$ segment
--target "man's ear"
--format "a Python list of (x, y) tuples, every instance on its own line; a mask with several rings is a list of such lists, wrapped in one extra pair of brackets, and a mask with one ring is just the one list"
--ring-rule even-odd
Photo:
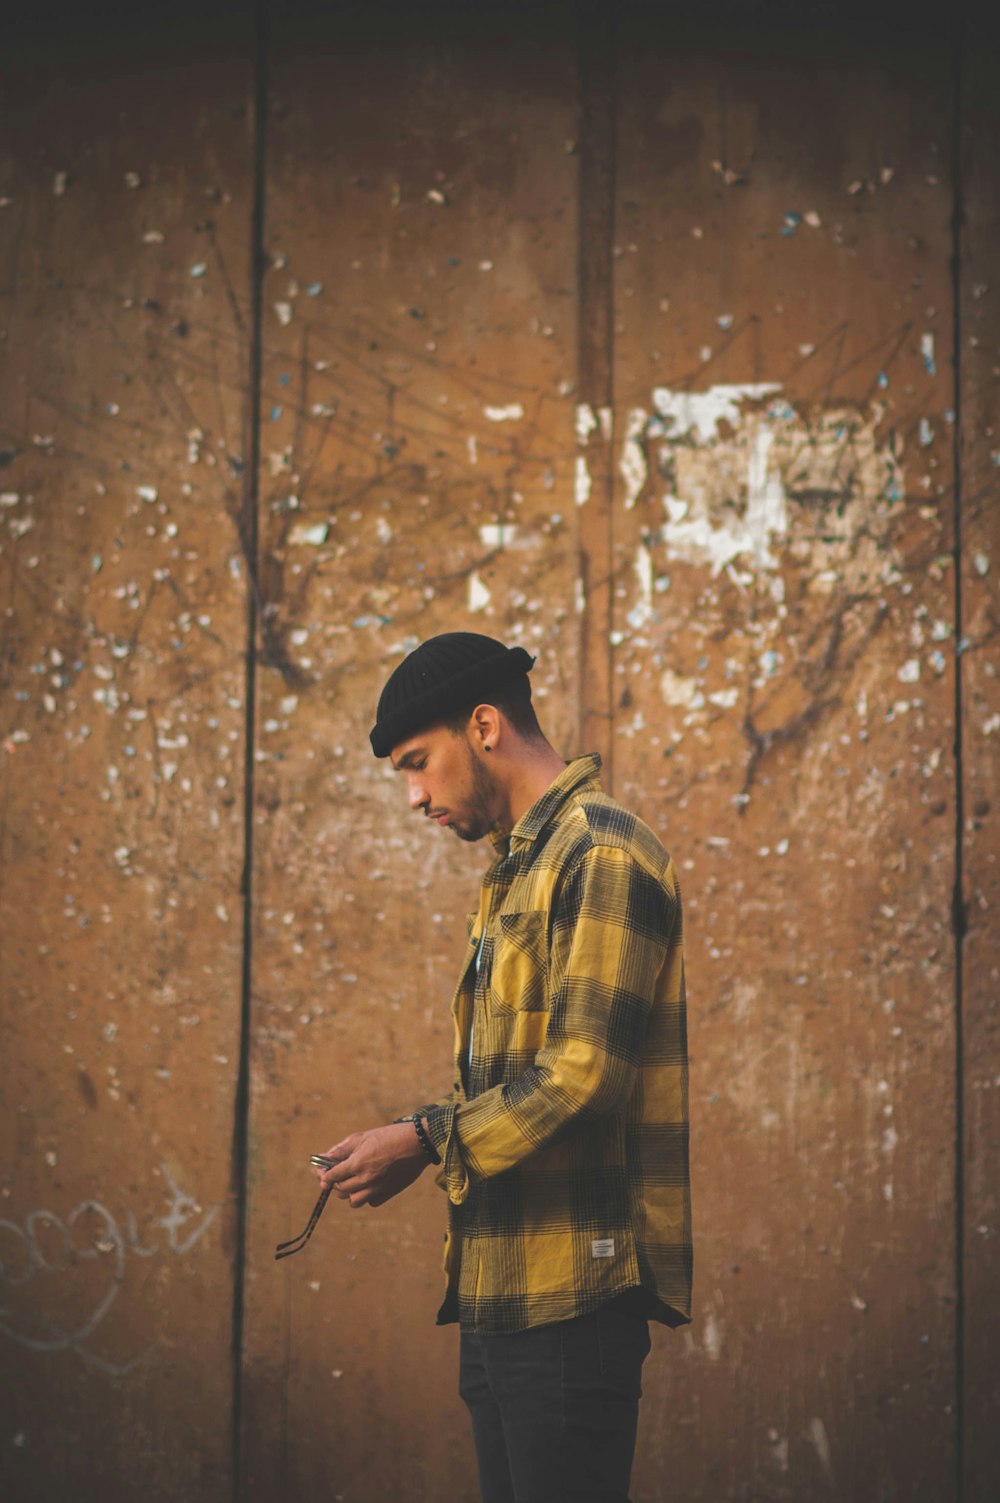
[(496, 748), (501, 738), (503, 726), (501, 714), (496, 707), (483, 702), (473, 710), (470, 723), (473, 742), (484, 750), (492, 751)]

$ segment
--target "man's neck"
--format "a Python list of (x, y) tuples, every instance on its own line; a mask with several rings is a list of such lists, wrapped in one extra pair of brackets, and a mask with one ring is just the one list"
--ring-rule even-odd
[(567, 764), (546, 741), (542, 741), (526, 750), (511, 763), (512, 774), (508, 789), (509, 799), (509, 814), (512, 828), (527, 811), (548, 789), (559, 775), (564, 771)]

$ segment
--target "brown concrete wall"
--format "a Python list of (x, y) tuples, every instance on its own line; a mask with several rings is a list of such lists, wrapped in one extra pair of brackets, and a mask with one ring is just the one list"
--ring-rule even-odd
[(969, 27), (969, 43), (961, 78), (961, 135), (955, 168), (962, 174), (962, 236), (960, 244), (958, 326), (962, 340), (957, 389), (961, 423), (957, 470), (962, 642), (961, 713), (957, 716), (962, 767), (960, 816), (964, 939), (961, 948), (960, 1122), (963, 1168), (958, 1180), (963, 1235), (962, 1294), (968, 1317), (962, 1324), (962, 1374), (965, 1408), (964, 1484), (969, 1498), (988, 1499), (998, 1476), (997, 1416), (1000, 1411), (1000, 1378), (995, 1358), (1000, 1332), (996, 1230), (1000, 1201), (996, 1156), (1000, 1137), (1000, 1005), (1000, 960), (996, 912), (1000, 901), (1000, 858), (996, 829), (1000, 766), (1000, 684), (997, 647), (1000, 630), (995, 560), (1000, 539), (1000, 508), (998, 504), (1000, 409), (1000, 314), (988, 291), (1000, 233), (997, 180), (1000, 163), (1000, 123), (989, 29), (980, 24)]
[(237, 532), (248, 431), (247, 348), (252, 76), (245, 39), (230, 29), (219, 46), (179, 32), (149, 60), (148, 37), (47, 60), (44, 47), (6, 79), (0, 164), (0, 288), (2, 332), (3, 822), (0, 870), (3, 1094), (0, 1336), (4, 1375), (2, 1470), (5, 1497), (225, 1497), (231, 1485), (233, 1267), (237, 1224), (231, 1153), (240, 1032), (247, 574)]
[(633, 1490), (639, 1499), (986, 1503), (997, 1495), (996, 746), (997, 325), (993, 273), (1000, 136), (991, 38), (974, 31), (911, 39), (860, 22), (665, 27), (653, 9), (564, 6), (509, 14), (352, 8), (205, 15), (34, 35), (9, 51), (0, 165), (0, 575), (4, 582), (0, 884), (3, 1110), (0, 1162), (0, 1478), (7, 1497), (469, 1499), (477, 1497), (470, 1440), (455, 1389), (456, 1332), (434, 1329), (443, 1205), (430, 1177), (378, 1213), (330, 1206), (306, 1252), (276, 1266), (272, 1248), (303, 1225), (314, 1197), (308, 1153), (425, 1100), (447, 1080), (450, 987), (483, 855), (417, 826), (366, 740), (380, 683), (408, 645), (449, 626), (485, 630), (537, 651), (538, 707), (560, 751), (601, 750), (610, 788), (647, 818), (679, 860), (688, 917), (696, 1238), (695, 1322), (653, 1341)]

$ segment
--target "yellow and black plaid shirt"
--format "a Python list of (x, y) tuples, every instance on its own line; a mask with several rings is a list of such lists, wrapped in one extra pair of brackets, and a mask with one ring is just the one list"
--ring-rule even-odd
[(455, 1025), (455, 1084), (449, 1096), (422, 1109), (443, 1162), (439, 1180), (450, 1198), (445, 1260), (448, 1289), (438, 1320), (477, 1333), (506, 1333), (587, 1313), (627, 1289), (642, 1288), (652, 1316), (674, 1326), (689, 1321), (692, 1266), (688, 1145), (686, 1020), (681, 897), (673, 862), (648, 827), (600, 790), (598, 756), (573, 760), (505, 838), (494, 840), (497, 856), (484, 877), (453, 1006)]

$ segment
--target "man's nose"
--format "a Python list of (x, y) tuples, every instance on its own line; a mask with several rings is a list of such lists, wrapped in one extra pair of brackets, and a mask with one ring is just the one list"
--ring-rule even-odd
[(412, 811), (418, 809), (428, 804), (428, 797), (419, 779), (412, 776), (408, 780), (408, 804)]

